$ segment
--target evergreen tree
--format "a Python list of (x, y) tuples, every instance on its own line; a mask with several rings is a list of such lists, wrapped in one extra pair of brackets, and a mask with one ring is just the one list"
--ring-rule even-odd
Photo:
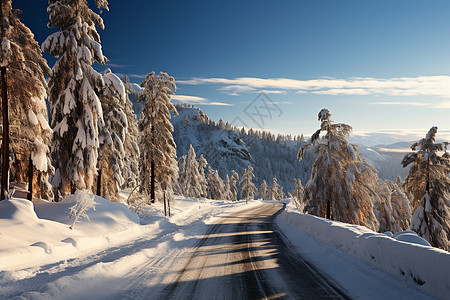
[(212, 168), (208, 166), (207, 179), (207, 195), (209, 199), (213, 199), (218, 200), (223, 198), (224, 192), (224, 185), (223, 181), (218, 174), (217, 170), (213, 170)]
[(125, 154), (124, 161), (123, 176), (125, 179), (123, 187), (126, 188), (133, 188), (138, 185), (139, 169), (139, 163), (140, 151), (139, 147), (140, 139), (137, 118), (134, 110), (133, 109), (133, 105), (129, 98), (131, 93), (135, 91), (130, 91), (130, 87), (132, 90), (131, 84), (127, 85), (126, 82), (130, 83), (127, 76), (125, 76), (124, 81), (124, 85), (126, 90), (127, 96), (125, 101), (124, 112), (125, 113), (128, 126), (124, 142), (124, 148)]
[(286, 193), (285, 195), (284, 190), (282, 186), (280, 186), (279, 193), (279, 195), (278, 200), (282, 200), (286, 198)]
[(173, 199), (173, 187), (177, 177), (176, 146), (172, 136), (173, 127), (170, 121), (171, 116), (170, 114), (171, 110), (177, 116), (177, 111), (174, 105), (170, 102), (170, 98), (174, 93), (176, 87), (174, 78), (163, 72), (156, 76), (154, 72), (148, 73), (145, 79), (141, 84), (144, 89), (139, 98), (139, 102), (144, 102), (144, 106), (141, 115), (139, 125), (141, 133), (140, 153), (141, 177), (141, 187), (142, 191), (150, 195), (151, 202), (155, 201), (156, 182), (162, 190), (167, 192), (166, 196), (169, 200)]
[(196, 155), (194, 149), (191, 144), (186, 160), (184, 167), (180, 175), (179, 181), (181, 189), (185, 197), (198, 198), (200, 197), (202, 192), (202, 188), (200, 184), (200, 176), (198, 163), (196, 159)]
[(32, 33), (19, 19), (20, 10), (14, 10), (10, 0), (3, 0), (1, 4), (1, 28), (2, 44), (0, 56), (0, 62), (1, 66), (7, 67), (7, 89), (10, 130), (9, 132), (10, 140), (9, 146), (15, 158), (11, 167), (11, 172), (16, 181), (22, 182), (27, 180), (27, 174), (29, 158), (31, 156), (33, 166), (40, 173), (36, 181), (37, 185), (35, 190), (39, 192), (41, 197), (49, 199), (53, 198), (52, 188), (48, 182), (48, 178), (54, 171), (50, 158), (49, 146), (51, 142), (52, 131), (48, 124), (47, 109), (45, 101), (47, 85), (45, 78), (51, 71), (42, 55), (41, 50)]
[(263, 180), (263, 181), (260, 185), (258, 191), (259, 197), (263, 200), (267, 200), (267, 192), (268, 192), (267, 188), (267, 184), (265, 180)]
[(292, 197), (297, 208), (302, 212), (300, 209), (303, 205), (302, 206), (304, 193), (304, 188), (302, 184), (300, 179), (296, 178), (294, 180), (294, 189)]
[[(98, 128), (104, 125), (102, 108), (99, 97), (103, 89), (104, 84), (102, 76), (91, 67), (94, 62), (104, 64), (106, 60), (102, 53), (99, 36), (95, 27), (104, 28), (102, 18), (91, 10), (85, 0), (49, 0), (49, 19), (48, 28), (55, 28), (59, 27), (61, 31), (51, 34), (42, 45), (42, 50), (59, 59), (54, 66), (49, 81), (49, 100), (51, 104), (52, 116), (52, 127), (54, 131), (52, 150), (56, 172), (57, 184), (60, 191), (66, 193), (70, 187), (80, 189), (90, 189), (97, 172), (97, 163), (99, 143)], [(104, 0), (96, 0), (97, 7), (108, 9), (108, 2)]]
[(268, 191), (268, 200), (280, 200), (280, 187), (277, 181), (277, 178), (275, 177), (273, 177), (272, 185), (270, 187)]
[(181, 184), (181, 175), (185, 168), (186, 163), (187, 155), (184, 155), (178, 159), (178, 177), (175, 185), (174, 186), (174, 193), (177, 195), (183, 195), (185, 194)]
[(239, 181), (239, 175), (233, 170), (232, 169), (232, 174), (230, 180), (230, 200), (233, 201), (237, 201), (237, 197), (238, 193), (237, 185)]
[[(351, 126), (344, 124), (335, 124), (331, 119), (331, 114), (327, 109), (323, 109), (318, 113), (318, 118), (321, 122), (321, 128), (314, 133), (310, 142), (304, 145), (299, 151), (298, 155), (299, 161), (303, 158), (308, 148), (314, 145), (314, 160), (311, 172), (311, 178), (305, 186), (306, 211), (314, 215), (325, 217), (352, 224), (362, 225), (376, 231), (378, 227), (378, 222), (373, 212), (372, 198), (377, 197), (376, 192), (378, 178), (376, 170), (361, 158), (356, 146), (349, 144), (346, 138), (352, 130)], [(323, 130), (326, 134), (323, 139), (319, 140), (320, 134)]]
[(255, 195), (257, 192), (257, 190), (253, 182), (254, 177), (255, 177), (253, 173), (253, 167), (249, 164), (246, 169), (242, 172), (241, 177), (240, 185), (241, 193), (241, 199), (245, 199), (246, 201), (251, 200), (253, 200)]
[(208, 163), (207, 162), (203, 155), (204, 154), (201, 154), (198, 160), (199, 172), (200, 176), (199, 177), (199, 182), (201, 186), (201, 197), (207, 197), (207, 184), (205, 172), (206, 167)]
[(378, 197), (374, 199), (374, 212), (380, 224), (379, 232), (384, 232), (388, 231), (394, 233), (409, 229), (411, 218), (411, 211), (409, 201), (398, 185), (388, 180), (384, 181), (380, 181), (377, 190)]
[(223, 195), (224, 200), (232, 200), (232, 197), (230, 187), (230, 178), (228, 174), (227, 173), (224, 187), (224, 197)]
[[(402, 163), (403, 167), (412, 164), (408, 175), (405, 180), (404, 186), (405, 190), (412, 198), (414, 210), (411, 227), (419, 235), (429, 241), (431, 245), (449, 251), (450, 247), (449, 241), (450, 237), (450, 156), (447, 150), (448, 142), (438, 143), (434, 142), (438, 127), (432, 127), (428, 132), (426, 137), (415, 143), (410, 147), (414, 152), (409, 153), (403, 158)], [(445, 152), (439, 156), (438, 152)]]
[(118, 201), (120, 188), (124, 183), (122, 172), (124, 165), (125, 154), (124, 143), (128, 126), (128, 121), (124, 109), (127, 97), (125, 88), (119, 77), (108, 69), (104, 71), (103, 79), (105, 83), (105, 88), (101, 100), (104, 117), (104, 127), (100, 122), (99, 135), (100, 133), (99, 141), (100, 143), (98, 165), (99, 173), (97, 185), (97, 194), (104, 197)]

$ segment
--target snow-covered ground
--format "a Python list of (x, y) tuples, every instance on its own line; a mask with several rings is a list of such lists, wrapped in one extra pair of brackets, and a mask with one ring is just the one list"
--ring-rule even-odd
[(276, 220), (278, 226), (298, 251), (302, 254), (312, 263), (329, 274), (355, 298), (368, 299), (428, 299), (432, 295), (440, 299), (447, 299), (450, 294), (450, 253), (430, 246), (426, 241), (409, 231), (399, 233), (393, 236), (389, 233), (379, 234), (370, 230), (365, 227), (327, 220), (310, 215), (300, 214), (292, 204), (288, 204), (286, 210), (282, 212)]
[(73, 220), (68, 217), (69, 209), (75, 203), (72, 195), (59, 203), (35, 203), (22, 199), (13, 199), (0, 202), (0, 299), (21, 296), (27, 299), (74, 299), (84, 295), (89, 298), (106, 297), (105, 292), (111, 291), (111, 296), (121, 292), (112, 288), (117, 280), (138, 266), (145, 264), (150, 270), (163, 260), (167, 263), (175, 263), (178, 255), (194, 246), (192, 237), (206, 230), (206, 220), (212, 220), (221, 213), (235, 210), (245, 205), (258, 205), (258, 202), (247, 204), (243, 201), (232, 203), (224, 201), (197, 200), (177, 198), (170, 219), (165, 217), (162, 204), (137, 207), (141, 219), (124, 204), (110, 202), (95, 195), (96, 209), (88, 211), (89, 220), (83, 217), (74, 226), (73, 231), (69, 227)]
[[(87, 211), (90, 219), (82, 218), (70, 229), (73, 219), (68, 218), (68, 212), (77, 200), (72, 196), (59, 203), (34, 203), (21, 199), (14, 199), (0, 202), (0, 298), (42, 299), (121, 298), (130, 299), (141, 298), (161, 288), (171, 278), (162, 278), (160, 270), (175, 270), (180, 268), (178, 258), (189, 253), (208, 225), (225, 213), (260, 205), (259, 200), (248, 203), (177, 198), (170, 218), (164, 217), (162, 204), (134, 207), (140, 217), (123, 204), (113, 203), (95, 196), (95, 210)], [(363, 227), (333, 222), (297, 213), (289, 203), (287, 209), (276, 218), (277, 225), (294, 247), (312, 263), (328, 273), (354, 297), (364, 299), (426, 299), (432, 296), (445, 299), (450, 291), (450, 253), (434, 248), (400, 241), (384, 235), (377, 234)], [(415, 238), (410, 235), (399, 239), (410, 241)]]

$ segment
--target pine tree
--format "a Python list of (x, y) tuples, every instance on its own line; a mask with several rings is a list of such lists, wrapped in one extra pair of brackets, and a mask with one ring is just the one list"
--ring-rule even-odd
[(176, 87), (174, 78), (163, 72), (156, 76), (154, 72), (148, 73), (145, 79), (140, 85), (145, 89), (140, 96), (139, 101), (145, 103), (141, 115), (139, 125), (141, 133), (141, 151), (140, 164), (142, 168), (141, 173), (141, 187), (142, 191), (150, 195), (151, 202), (155, 202), (156, 183), (165, 192), (169, 200), (173, 199), (173, 186), (176, 180), (178, 172), (176, 158), (176, 146), (172, 136), (173, 127), (170, 121), (171, 116), (170, 114), (171, 110), (176, 116), (178, 114), (175, 106), (171, 103), (170, 98), (174, 93)]
[(280, 200), (280, 187), (277, 181), (277, 177), (273, 177), (273, 180), (271, 185), (269, 189), (268, 190), (268, 200)]
[(17, 181), (26, 181), (29, 158), (31, 156), (33, 167), (38, 171), (37, 184), (37, 190), (42, 198), (53, 199), (52, 187), (48, 182), (48, 176), (55, 172), (51, 163), (49, 146), (52, 138), (52, 131), (48, 124), (47, 109), (45, 101), (47, 85), (45, 78), (51, 71), (42, 55), (41, 50), (32, 33), (19, 19), (20, 10), (14, 10), (10, 0), (3, 0), (1, 4), (1, 35), (2, 39), (1, 56), (1, 66), (6, 67), (7, 83), (7, 89), (10, 130), (9, 129), (10, 143), (9, 147), (15, 159), (11, 168), (11, 173)]
[(128, 125), (124, 143), (124, 148), (125, 154), (124, 161), (123, 176), (125, 179), (123, 187), (126, 188), (133, 188), (138, 185), (139, 171), (139, 164), (140, 150), (139, 148), (140, 138), (137, 119), (135, 112), (133, 109), (133, 104), (130, 100), (130, 94), (135, 91), (129, 90), (132, 89), (131, 84), (127, 85), (126, 83), (130, 81), (126, 75), (124, 79), (124, 84), (126, 91), (127, 95), (124, 110), (126, 117)]
[(260, 185), (258, 191), (259, 197), (263, 200), (267, 200), (267, 196), (268, 190), (267, 184), (265, 180), (263, 180), (263, 181)]
[(209, 199), (213, 199), (218, 200), (223, 198), (224, 192), (224, 185), (223, 181), (219, 176), (217, 170), (213, 170), (212, 168), (208, 166), (207, 179), (207, 195)]
[(233, 201), (237, 201), (237, 197), (238, 193), (237, 185), (239, 181), (239, 175), (233, 170), (232, 169), (232, 174), (230, 180), (230, 200)]
[(240, 185), (241, 193), (241, 199), (245, 199), (246, 201), (251, 200), (253, 200), (255, 195), (257, 192), (257, 190), (253, 182), (254, 177), (255, 177), (253, 173), (253, 167), (249, 164), (246, 169), (242, 172), (241, 177)]
[[(372, 198), (377, 197), (376, 190), (378, 178), (376, 170), (361, 158), (356, 146), (349, 144), (346, 138), (352, 130), (351, 126), (344, 124), (335, 124), (331, 119), (331, 114), (327, 109), (323, 109), (318, 113), (318, 118), (321, 122), (321, 128), (314, 133), (310, 142), (304, 145), (299, 151), (298, 155), (299, 161), (303, 158), (308, 148), (314, 145), (314, 160), (311, 172), (311, 178), (305, 186), (306, 211), (311, 214), (353, 224), (362, 225), (374, 230), (378, 229), (378, 222), (373, 212)], [(319, 140), (320, 134), (323, 130), (326, 134), (323, 139)]]
[(202, 188), (200, 184), (200, 176), (198, 163), (196, 159), (196, 155), (193, 147), (190, 144), (190, 148), (186, 160), (184, 167), (180, 175), (179, 181), (181, 189), (185, 197), (198, 198), (200, 197), (202, 192)]
[[(431, 245), (449, 251), (450, 247), (449, 241), (450, 237), (450, 156), (447, 150), (448, 142), (438, 143), (435, 142), (438, 127), (432, 127), (428, 132), (426, 137), (415, 143), (410, 147), (414, 152), (409, 153), (403, 158), (402, 163), (403, 167), (412, 164), (408, 175), (405, 180), (404, 186), (405, 190), (412, 199), (414, 210), (411, 227), (419, 235), (429, 241)], [(439, 156), (439, 152), (445, 152)]]
[(178, 177), (175, 185), (174, 186), (174, 193), (177, 195), (184, 195), (185, 193), (183, 189), (182, 188), (181, 179), (181, 175), (184, 171), (186, 163), (187, 155), (183, 155), (183, 156), (179, 158), (177, 163), (178, 165)]
[(112, 73), (110, 69), (106, 69), (103, 76), (105, 84), (105, 88), (101, 97), (102, 108), (104, 115), (104, 127), (100, 122), (99, 135), (99, 141), (100, 143), (98, 163), (99, 175), (97, 179), (97, 194), (117, 201), (119, 196), (120, 187), (124, 184), (124, 179), (122, 173), (124, 166), (125, 152), (124, 143), (128, 126), (128, 121), (124, 109), (127, 97), (125, 88), (122, 82), (118, 76)]
[(201, 186), (201, 197), (207, 197), (207, 182), (205, 172), (206, 167), (208, 163), (207, 162), (203, 155), (204, 154), (201, 154), (198, 160), (199, 172), (200, 176), (199, 177), (199, 182)]
[(284, 189), (281, 185), (280, 187), (279, 196), (278, 200), (281, 200), (286, 199), (286, 194), (284, 193)]
[(304, 212), (300, 209), (303, 205), (304, 188), (303, 186), (300, 179), (296, 178), (294, 180), (294, 189), (292, 197), (296, 206), (299, 210), (299, 211)]
[[(43, 51), (48, 52), (53, 56), (60, 57), (54, 66), (49, 81), (49, 100), (51, 104), (52, 116), (52, 127), (54, 131), (52, 148), (53, 160), (56, 166), (56, 177), (60, 179), (58, 183), (59, 190), (65, 193), (70, 187), (80, 189), (90, 189), (97, 172), (97, 162), (99, 145), (98, 126), (104, 126), (102, 107), (99, 98), (104, 86), (103, 77), (92, 68), (94, 61), (104, 65), (106, 59), (102, 53), (99, 36), (95, 27), (105, 28), (101, 17), (90, 9), (85, 0), (49, 0), (49, 19), (48, 28), (55, 28), (59, 27), (61, 31), (51, 34), (42, 45)], [(108, 9), (108, 2), (104, 0), (96, 0), (97, 7)]]
[(385, 181), (379, 180), (379, 185), (377, 189), (377, 193), (380, 197), (374, 198), (374, 212), (380, 224), (379, 228), (379, 232), (384, 232), (388, 231), (394, 233), (409, 229), (411, 218), (411, 211), (409, 201), (398, 185), (388, 180)]
[(230, 178), (228, 174), (226, 174), (226, 178), (224, 186), (224, 197), (223, 195), (224, 200), (232, 200), (232, 196), (230, 188)]

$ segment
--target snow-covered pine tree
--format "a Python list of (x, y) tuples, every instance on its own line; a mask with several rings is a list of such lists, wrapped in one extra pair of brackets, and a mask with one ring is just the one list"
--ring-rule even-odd
[(139, 171), (139, 156), (140, 158), (139, 142), (140, 142), (138, 125), (137, 118), (134, 110), (133, 109), (133, 104), (130, 100), (130, 96), (133, 92), (131, 84), (127, 85), (126, 82), (130, 83), (128, 78), (126, 75), (124, 79), (124, 84), (127, 94), (124, 110), (126, 117), (128, 125), (124, 143), (124, 148), (125, 154), (124, 161), (123, 176), (125, 180), (124, 181), (123, 188), (133, 188), (138, 185)]
[(140, 153), (141, 177), (141, 190), (150, 195), (150, 202), (155, 202), (155, 196), (156, 184), (158, 184), (163, 191), (166, 191), (166, 197), (170, 202), (173, 198), (173, 186), (177, 178), (178, 172), (176, 157), (176, 146), (172, 135), (173, 127), (170, 121), (171, 115), (171, 110), (175, 115), (179, 114), (170, 99), (176, 89), (174, 78), (163, 72), (156, 76), (154, 72), (147, 74), (145, 80), (140, 84), (144, 91), (140, 94), (139, 101), (145, 103), (140, 117), (139, 126), (141, 133)]
[[(56, 167), (55, 183), (59, 190), (64, 194), (75, 188), (80, 189), (90, 189), (97, 172), (97, 162), (99, 145), (98, 130), (99, 124), (104, 125), (102, 108), (99, 97), (102, 92), (104, 84), (102, 76), (91, 67), (94, 62), (104, 64), (106, 60), (102, 53), (99, 34), (97, 32), (96, 27), (104, 28), (102, 18), (91, 10), (85, 0), (49, 0), (49, 6), (47, 10), (49, 14), (48, 28), (61, 28), (58, 32), (51, 34), (42, 45), (42, 50), (55, 57), (60, 57), (53, 67), (49, 82), (49, 100), (51, 104), (52, 116), (52, 126), (54, 133), (52, 148), (53, 161)], [(108, 9), (108, 2), (104, 0), (96, 0), (98, 9)]]
[(198, 160), (199, 172), (200, 175), (199, 180), (201, 187), (202, 192), (201, 193), (201, 197), (207, 197), (207, 182), (205, 172), (206, 167), (208, 163), (207, 162), (203, 155), (204, 154), (201, 154)]
[(233, 201), (237, 201), (237, 197), (238, 193), (237, 185), (239, 181), (239, 177), (238, 173), (233, 170), (232, 171), (232, 172), (230, 180), (230, 200)]
[(282, 186), (280, 186), (279, 193), (279, 195), (278, 200), (282, 200), (286, 198), (286, 193), (285, 195), (284, 190)]
[(224, 200), (232, 200), (232, 197), (230, 187), (230, 178), (228, 174), (226, 174), (226, 177), (224, 185), (224, 197), (223, 195)]
[(253, 173), (253, 167), (249, 164), (242, 173), (240, 177), (241, 177), (240, 183), (241, 195), (241, 199), (245, 199), (246, 201), (251, 200), (253, 200), (257, 192), (257, 190), (253, 182), (254, 177), (255, 177)]
[(99, 139), (100, 145), (98, 163), (99, 175), (97, 178), (97, 194), (106, 198), (113, 200), (118, 201), (119, 193), (121, 187), (125, 181), (122, 174), (124, 167), (125, 151), (124, 146), (128, 125), (128, 121), (124, 109), (127, 97), (126, 91), (122, 82), (118, 76), (113, 73), (107, 68), (104, 72), (103, 79), (105, 83), (105, 88), (101, 96), (101, 100), (104, 117), (104, 126), (99, 122)]
[[(298, 155), (299, 161), (303, 158), (308, 148), (315, 145), (314, 154), (314, 160), (311, 172), (311, 178), (305, 186), (306, 211), (317, 216), (330, 218), (346, 223), (362, 225), (374, 230), (378, 230), (378, 222), (373, 212), (372, 198), (377, 197), (376, 192), (378, 178), (376, 170), (361, 157), (356, 147), (348, 143), (347, 138), (352, 129), (348, 124), (335, 124), (331, 119), (331, 113), (326, 109), (322, 109), (318, 115), (318, 119), (321, 123), (321, 128), (312, 135), (311, 140), (300, 149)], [(323, 139), (319, 139), (320, 135), (324, 130), (326, 133)]]
[(303, 205), (304, 187), (303, 186), (300, 179), (296, 178), (294, 180), (294, 190), (292, 196), (293, 199), (296, 206), (299, 210), (299, 211), (303, 212), (304, 211), (300, 209), (304, 206)]
[(139, 96), (141, 92), (139, 85), (134, 83), (131, 83), (129, 77), (125, 74), (123, 81), (125, 87), (132, 107), (132, 110), (136, 116), (140, 116), (140, 114), (142, 111), (144, 103), (140, 102), (139, 101)]
[(260, 185), (258, 189), (258, 193), (260, 198), (263, 200), (267, 200), (267, 196), (268, 190), (267, 184), (265, 180), (263, 180), (263, 181)]
[(268, 190), (268, 200), (280, 200), (280, 186), (277, 181), (277, 177), (273, 177), (273, 180), (271, 185)]
[[(448, 142), (436, 143), (435, 140), (438, 127), (432, 127), (428, 132), (426, 137), (415, 143), (410, 147), (414, 152), (409, 153), (403, 158), (402, 163), (403, 167), (412, 164), (408, 175), (405, 180), (404, 187), (407, 194), (412, 198), (414, 211), (411, 225), (411, 229), (418, 233), (422, 237), (429, 241), (432, 246), (441, 248), (447, 251), (450, 251), (450, 176), (450, 156), (447, 150)], [(439, 152), (444, 152), (441, 156)]]
[(186, 197), (195, 198), (199, 198), (202, 192), (202, 188), (200, 184), (200, 175), (199, 170), (198, 163), (196, 159), (196, 155), (193, 147), (190, 144), (190, 148), (186, 160), (184, 167), (180, 175), (179, 181), (181, 189), (184, 193), (183, 195)]
[(48, 176), (52, 174), (54, 170), (51, 164), (49, 146), (51, 142), (52, 131), (48, 124), (47, 109), (45, 101), (47, 85), (45, 78), (51, 71), (42, 55), (41, 50), (32, 33), (19, 19), (20, 10), (13, 10), (11, 0), (3, 0), (1, 4), (1, 42), (0, 63), (2, 67), (7, 67), (7, 90), (9, 111), (10, 133), (10, 148), (15, 159), (11, 167), (11, 173), (15, 180), (21, 182), (26, 181), (30, 154), (34, 168), (39, 172), (39, 176), (33, 176), (36, 180), (34, 189), (41, 198), (52, 199), (53, 195), (51, 186), (48, 182)]
[(207, 178), (207, 196), (209, 199), (213, 199), (218, 200), (223, 198), (224, 192), (224, 183), (223, 181), (220, 177), (217, 171), (218, 170), (214, 170), (209, 166), (208, 165)]
[(398, 185), (388, 180), (385, 181), (379, 180), (379, 185), (377, 189), (378, 197), (374, 199), (374, 212), (380, 225), (379, 228), (379, 232), (384, 232), (388, 231), (394, 233), (409, 229), (411, 218), (411, 211), (409, 201)]
[(179, 158), (177, 163), (178, 165), (178, 177), (173, 189), (174, 189), (174, 193), (177, 195), (183, 195), (185, 194), (182, 188), (181, 179), (181, 175), (184, 171), (184, 170), (186, 163), (187, 155), (184, 155)]

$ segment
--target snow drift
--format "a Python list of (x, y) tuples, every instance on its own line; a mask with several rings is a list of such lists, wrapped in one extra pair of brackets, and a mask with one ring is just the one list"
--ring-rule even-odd
[(277, 217), (277, 223), (290, 240), (294, 240), (299, 231), (303, 231), (314, 238), (350, 254), (377, 268), (384, 270), (395, 276), (404, 278), (407, 282), (415, 282), (419, 288), (441, 299), (447, 298), (450, 292), (450, 253), (433, 247), (419, 244), (424, 242), (419, 238), (411, 237), (411, 232), (405, 232), (392, 237), (374, 232), (365, 227), (332, 221), (309, 215), (301, 214), (297, 212), (285, 210)]
[(69, 218), (70, 208), (75, 205), (77, 200), (75, 195), (71, 195), (61, 202), (57, 203), (42, 202), (34, 203), (24, 199), (14, 199), (0, 201), (0, 270), (6, 270), (20, 266), (37, 265), (42, 261), (49, 262), (78, 256), (80, 251), (86, 251), (104, 247), (108, 245), (125, 241), (131, 239), (140, 233), (139, 219), (137, 215), (130, 211), (125, 204), (111, 202), (95, 195), (95, 209), (87, 212), (89, 218), (80, 218), (72, 231), (69, 227), (73, 222), (73, 218)]

